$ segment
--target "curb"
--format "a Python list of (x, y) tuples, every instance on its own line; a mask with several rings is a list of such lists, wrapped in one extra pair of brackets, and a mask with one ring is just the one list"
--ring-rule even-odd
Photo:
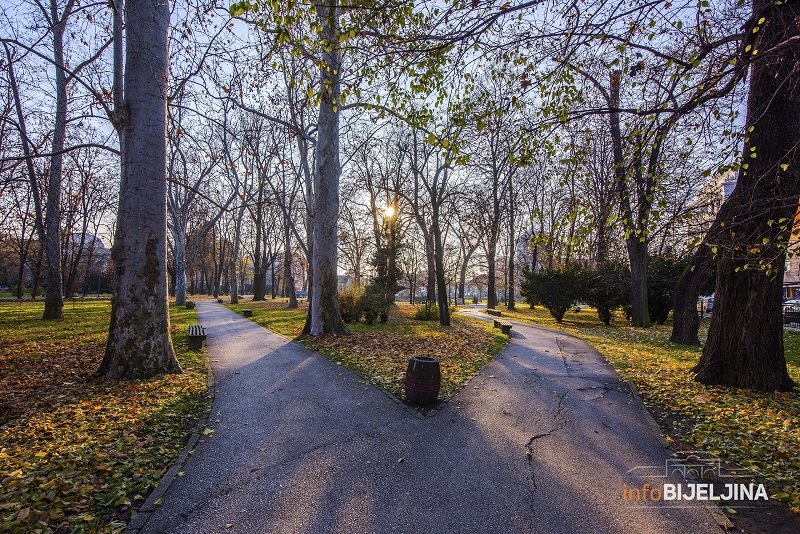
[(207, 371), (208, 390), (206, 398), (206, 407), (205, 414), (200, 417), (186, 445), (170, 468), (164, 474), (156, 487), (150, 494), (126, 528), (125, 534), (136, 534), (143, 528), (161, 501), (163, 497), (175, 479), (188, 458), (192, 454), (201, 434), (201, 429), (206, 426), (212, 412), (215, 392), (215, 381), (207, 350), (205, 350), (205, 359)]

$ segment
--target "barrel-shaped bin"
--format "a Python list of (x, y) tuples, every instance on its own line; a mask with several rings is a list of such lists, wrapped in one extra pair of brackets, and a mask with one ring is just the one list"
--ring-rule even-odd
[(409, 360), (405, 378), (405, 389), (406, 399), (410, 402), (421, 404), (428, 404), (436, 402), (439, 394), (441, 379), (440, 364), (437, 358), (422, 356), (412, 356)]

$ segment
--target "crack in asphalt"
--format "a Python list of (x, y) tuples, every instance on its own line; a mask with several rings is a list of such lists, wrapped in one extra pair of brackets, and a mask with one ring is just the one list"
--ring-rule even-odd
[(565, 368), (566, 373), (569, 378), (573, 376), (571, 372), (572, 370), (568, 365), (566, 357), (569, 354), (564, 350), (566, 347), (566, 343), (560, 338), (557, 335), (555, 339), (559, 352), (560, 357), (561, 355), (562, 362)]

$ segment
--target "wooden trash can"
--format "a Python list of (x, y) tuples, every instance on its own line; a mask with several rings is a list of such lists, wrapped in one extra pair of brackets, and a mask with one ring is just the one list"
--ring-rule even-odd
[(412, 356), (409, 360), (405, 378), (405, 389), (406, 399), (410, 402), (421, 404), (429, 404), (437, 401), (440, 389), (441, 379), (440, 364), (437, 358), (422, 356)]

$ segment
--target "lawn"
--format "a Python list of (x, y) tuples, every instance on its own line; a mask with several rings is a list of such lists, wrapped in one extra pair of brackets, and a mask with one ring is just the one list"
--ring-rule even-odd
[(244, 301), (227, 307), (240, 313), (242, 308), (254, 309), (252, 320), (275, 332), (285, 335), (357, 372), (375, 384), (402, 398), (404, 394), (404, 377), (409, 357), (413, 355), (433, 356), (439, 359), (442, 374), (440, 400), (449, 398), (494, 357), (508, 342), (509, 338), (493, 330), (491, 324), (455, 315), (451, 318), (451, 327), (440, 327), (437, 321), (420, 321), (413, 319), (415, 308), (403, 303), (392, 309), (388, 323), (369, 326), (363, 322), (347, 324), (352, 336), (323, 336), (316, 338), (301, 335), (306, 315), (306, 304), (295, 310), (288, 310), (283, 300), (263, 302)]
[(120, 532), (184, 446), (187, 437), (207, 404), (207, 374), (204, 353), (186, 350), (186, 326), (196, 318), (194, 310), (171, 307), (172, 339), (184, 373), (137, 381), (108, 381), (93, 376), (103, 356), (110, 314), (110, 302), (67, 303), (62, 321), (41, 321), (42, 303), (0, 304), (0, 426), (0, 532)]
[[(708, 451), (718, 455), (731, 464), (742, 467), (769, 485), (769, 490), (774, 497), (788, 503), (793, 512), (800, 513), (800, 396), (796, 393), (759, 393), (744, 389), (706, 386), (693, 381), (690, 371), (699, 358), (702, 349), (669, 343), (671, 325), (655, 326), (649, 329), (633, 328), (619, 318), (610, 326), (602, 325), (593, 309), (584, 309), (577, 313), (568, 312), (560, 326), (541, 306), (532, 311), (524, 304), (512, 313), (502, 308), (504, 316), (562, 330), (587, 340), (601, 352), (622, 376), (632, 380), (641, 393), (645, 403), (658, 421), (674, 448), (687, 448)], [(787, 331), (784, 336), (788, 369), (793, 380), (800, 385), (800, 333)], [(700, 341), (705, 342), (709, 319), (701, 321)]]

